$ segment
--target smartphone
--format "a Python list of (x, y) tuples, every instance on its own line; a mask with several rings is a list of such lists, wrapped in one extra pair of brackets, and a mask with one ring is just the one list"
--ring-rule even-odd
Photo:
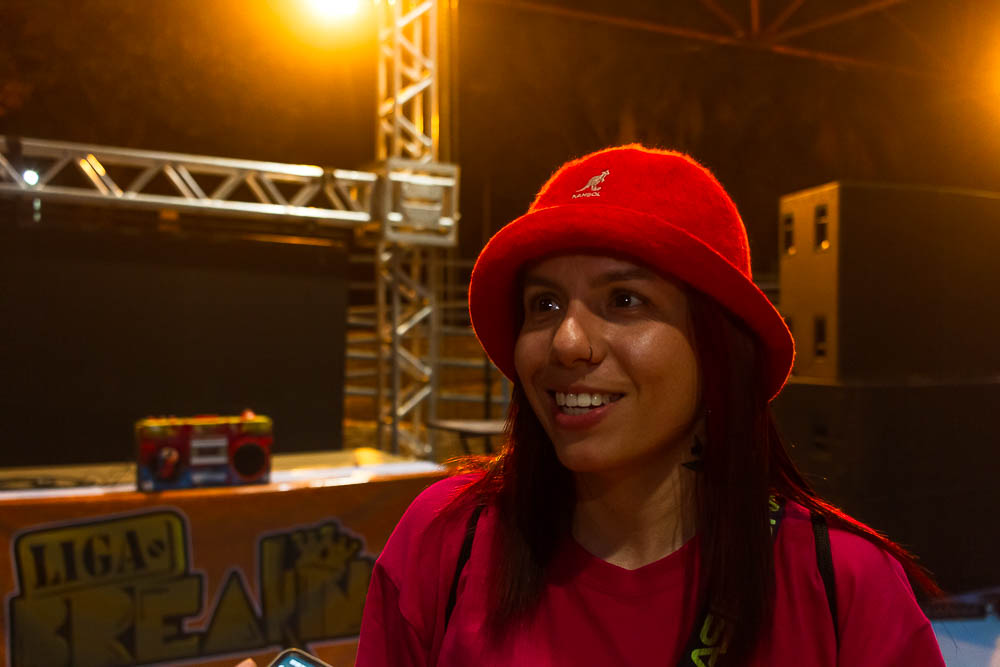
[(332, 667), (328, 664), (318, 658), (295, 648), (286, 650), (281, 653), (270, 663), (268, 667)]

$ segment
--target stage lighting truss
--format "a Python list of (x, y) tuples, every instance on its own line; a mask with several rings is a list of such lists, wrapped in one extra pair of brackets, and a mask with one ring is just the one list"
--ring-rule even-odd
[(123, 206), (254, 219), (254, 230), (263, 220), (285, 229), (292, 224), (299, 236), (320, 236), (330, 231), (353, 230), (357, 242), (374, 250), (376, 266), (376, 307), (351, 314), (354, 319), (367, 319), (377, 350), (377, 382), (372, 396), (377, 406), (379, 447), (422, 456), (433, 456), (433, 433), (425, 427), (426, 419), (435, 418), (441, 329), (437, 301), (441, 289), (440, 266), (443, 250), (457, 243), (459, 170), (455, 165), (389, 157), (373, 172), (327, 169), (310, 165), (274, 163), (30, 139), (0, 138), (0, 195), (95, 205)]
[(434, 0), (396, 0), (392, 2), (378, 2), (378, 98), (376, 126), (376, 153), (379, 161), (396, 156), (428, 163), (437, 159), (440, 130), (438, 78), (436, 68), (437, 58), (438, 3)]
[(368, 364), (376, 362), (363, 377), (375, 377), (374, 386), (347, 385), (345, 394), (374, 398), (378, 448), (424, 457), (434, 456), (433, 431), (426, 429), (426, 420), (436, 418), (442, 333), (441, 310), (444, 250), (457, 242), (458, 194), (459, 169), (453, 164), (427, 163), (400, 158), (388, 158), (379, 172), (380, 225), (371, 239), (358, 237), (374, 249), (374, 304), (351, 306), (349, 320), (353, 329), (368, 331), (368, 335), (349, 338), (348, 358)]
[[(311, 165), (288, 164), (119, 148), (45, 140), (0, 138), (0, 193), (87, 204), (124, 206), (244, 217), (294, 219), (311, 222), (318, 227), (354, 228), (372, 222), (375, 184), (379, 176), (375, 173), (325, 168)], [(25, 174), (37, 174), (26, 179)]]
[(381, 211), (379, 217), (382, 223), (381, 236), (383, 240), (402, 244), (427, 245), (444, 247), (453, 246), (457, 243), (458, 199), (458, 167), (450, 164), (428, 163), (400, 158), (389, 158), (381, 171)]
[(381, 242), (377, 250), (376, 282), (377, 316), (381, 352), (377, 363), (378, 446), (393, 452), (431, 458), (434, 453), (433, 432), (426, 428), (426, 420), (436, 418), (439, 377), (441, 314), (438, 304), (441, 270), (439, 248)]
[(352, 230), (355, 246), (374, 251), (376, 304), (351, 307), (348, 317), (351, 327), (366, 329), (371, 333), (348, 343), (347, 359), (376, 360), (375, 388), (345, 386), (345, 394), (375, 398), (379, 448), (433, 458), (433, 436), (425, 421), (436, 417), (442, 328), (440, 309), (444, 252), (457, 243), (459, 169), (454, 165), (437, 162), (443, 121), (438, 69), (439, 0), (398, 0), (378, 3), (378, 97), (376, 109), (376, 171), (369, 172), (120, 148), (23, 138), (0, 137), (0, 194), (37, 200), (50, 199), (84, 204), (134, 207), (256, 219), (286, 229), (291, 224), (298, 236), (320, 236)]

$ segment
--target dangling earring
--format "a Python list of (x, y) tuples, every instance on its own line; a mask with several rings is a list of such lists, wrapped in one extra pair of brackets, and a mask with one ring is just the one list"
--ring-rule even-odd
[(703, 465), (702, 456), (704, 449), (703, 443), (699, 437), (695, 434), (694, 439), (694, 444), (691, 448), (691, 453), (696, 459), (682, 463), (683, 466), (695, 472), (701, 472), (703, 469)]
[[(703, 462), (702, 458), (704, 451), (704, 445), (702, 439), (697, 432), (693, 436), (694, 443), (690, 451), (695, 460), (682, 463), (684, 467), (695, 472), (701, 472), (703, 469)], [(707, 428), (706, 422), (711, 411), (706, 410), (701, 425)]]

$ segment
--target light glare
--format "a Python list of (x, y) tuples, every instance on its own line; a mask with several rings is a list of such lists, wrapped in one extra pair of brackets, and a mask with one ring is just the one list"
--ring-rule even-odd
[(30, 186), (33, 186), (37, 184), (39, 180), (39, 174), (35, 171), (31, 169), (28, 169), (23, 172), (22, 177), (25, 183)]
[(327, 21), (354, 16), (359, 11), (359, 0), (307, 0), (307, 4), (312, 13), (321, 19)]

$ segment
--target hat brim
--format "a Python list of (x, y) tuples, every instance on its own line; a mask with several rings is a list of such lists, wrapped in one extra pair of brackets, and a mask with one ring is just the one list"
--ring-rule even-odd
[(767, 351), (768, 386), (769, 397), (773, 398), (784, 385), (791, 370), (794, 354), (793, 339), (782, 317), (758, 287), (720, 254), (698, 239), (661, 218), (633, 210), (588, 202), (584, 204), (567, 204), (531, 211), (502, 228), (484, 247), (474, 267), (469, 286), (470, 317), (474, 331), (485, 351), (501, 372), (513, 381), (517, 377), (513, 353), (521, 317), (520, 272), (525, 266), (549, 256), (576, 253), (611, 255), (631, 258), (667, 276), (675, 278), (708, 295), (747, 324), (759, 336)]

